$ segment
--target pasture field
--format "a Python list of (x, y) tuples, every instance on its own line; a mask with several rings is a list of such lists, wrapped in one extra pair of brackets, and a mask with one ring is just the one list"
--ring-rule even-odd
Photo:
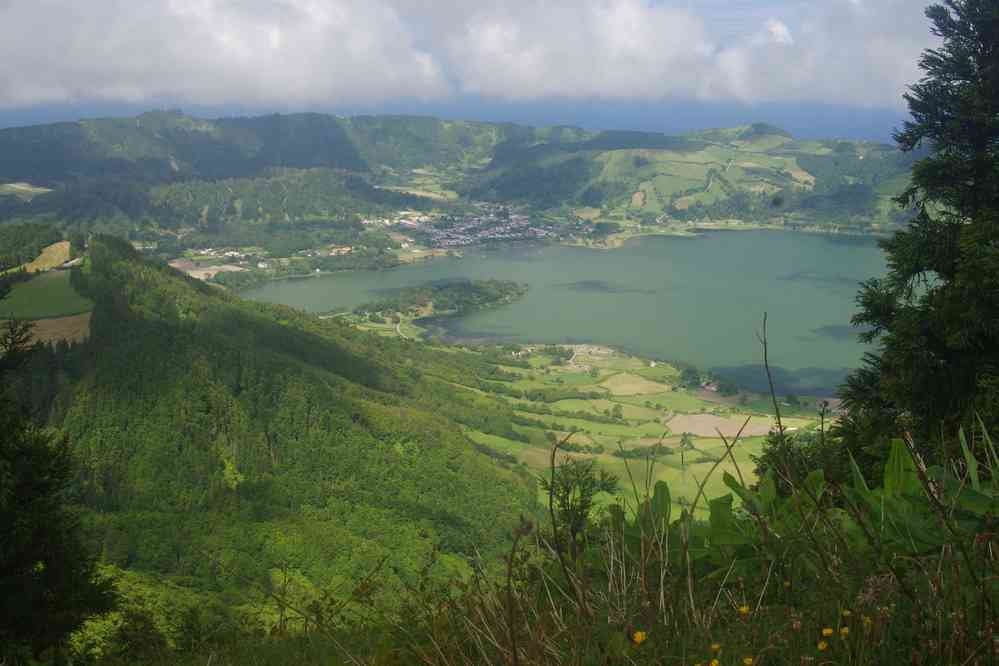
[(71, 256), (71, 249), (69, 241), (61, 241), (44, 248), (38, 257), (23, 267), (28, 273), (46, 271), (61, 266), (70, 260)]
[(51, 271), (39, 274), (26, 281), (14, 285), (8, 298), (0, 302), (0, 319), (13, 317), (32, 320), (77, 315), (93, 310), (93, 302), (77, 293), (70, 283), (70, 273), (66, 271)]
[[(641, 486), (649, 473), (652, 481), (664, 480), (670, 485), (676, 511), (692, 501), (701, 482), (708, 478), (705, 488), (709, 498), (729, 493), (722, 480), (725, 472), (752, 480), (755, 466), (750, 457), (758, 454), (774, 421), (767, 397), (753, 394), (732, 398), (663, 383), (677, 380), (678, 369), (660, 361), (653, 368), (649, 361), (602, 347), (578, 345), (571, 361), (561, 363), (537, 350), (526, 357), (531, 369), (510, 366), (503, 369), (521, 378), (505, 384), (516, 389), (571, 390), (596, 393), (600, 397), (575, 397), (544, 404), (480, 391), (482, 398), (503, 401), (515, 409), (517, 416), (537, 425), (516, 424), (515, 431), (527, 441), (519, 441), (469, 429), (468, 438), (505, 456), (512, 456), (525, 471), (535, 475), (546, 474), (550, 460), (552, 436), (560, 440), (572, 434), (564, 457), (593, 461), (620, 479), (620, 493), (630, 497), (629, 472)], [(786, 428), (813, 429), (818, 421), (813, 406), (789, 410), (794, 415), (784, 419)], [(729, 457), (717, 430), (730, 440), (749, 417), (749, 423)], [(691, 433), (691, 447), (680, 451), (682, 433)], [(658, 445), (661, 453), (653, 459), (646, 452)], [(633, 452), (628, 459), (615, 454), (621, 450)], [(539, 407), (550, 410), (552, 414), (538, 413)], [(616, 411), (622, 418), (611, 418)], [(596, 368), (597, 378), (589, 373)]]
[(82, 314), (35, 320), (32, 332), (32, 341), (47, 343), (53, 343), (63, 340), (71, 342), (81, 342), (89, 336), (92, 312), (87, 312)]
[(657, 382), (629, 373), (622, 373), (613, 375), (600, 384), (607, 389), (615, 396), (625, 396), (644, 395), (661, 392), (668, 387), (661, 383)]
[[(479, 389), (474, 381), (462, 388), (474, 394), (477, 401), (505, 404), (514, 414), (513, 436), (506, 437), (466, 428), (466, 436), (523, 472), (536, 476), (548, 473), (552, 439), (568, 438), (569, 446), (559, 456), (592, 461), (621, 480), (620, 493), (630, 496), (629, 472), (642, 484), (651, 465), (651, 480), (669, 483), (676, 511), (694, 499), (699, 483), (709, 478), (705, 487), (709, 498), (728, 493), (723, 481), (724, 472), (753, 481), (755, 466), (750, 457), (758, 454), (774, 422), (770, 396), (745, 392), (728, 397), (698, 388), (686, 388), (679, 384), (680, 370), (669, 363), (642, 358), (597, 345), (567, 345), (573, 352), (570, 358), (556, 358), (543, 346), (525, 345), (509, 364), (499, 361), (508, 381), (493, 380)], [(817, 400), (804, 398), (798, 406), (781, 405), (785, 427), (801, 431), (818, 427)], [(382, 334), (416, 338), (421, 331), (403, 316), (400, 326), (359, 321), (350, 314), (347, 319), (362, 328)], [(748, 417), (749, 422), (729, 458), (719, 432), (731, 441)], [(680, 450), (683, 433), (690, 435), (690, 448)], [(648, 453), (658, 445), (659, 454), (652, 459)], [(520, 397), (507, 394), (509, 390), (524, 392)], [(494, 392), (489, 386), (502, 386)]]

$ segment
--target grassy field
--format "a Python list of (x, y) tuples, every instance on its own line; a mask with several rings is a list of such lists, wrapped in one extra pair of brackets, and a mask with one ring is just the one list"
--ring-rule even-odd
[(71, 256), (71, 249), (69, 241), (61, 241), (44, 248), (38, 257), (24, 267), (27, 272), (37, 272), (46, 271), (61, 266), (70, 260)]
[(32, 340), (47, 343), (54, 343), (61, 340), (80, 342), (89, 336), (92, 313), (88, 312), (82, 314), (35, 320), (32, 332)]
[[(699, 484), (707, 479), (705, 489), (710, 498), (729, 492), (723, 481), (724, 472), (753, 481), (755, 466), (750, 457), (758, 454), (774, 420), (770, 397), (746, 392), (733, 396), (681, 386), (679, 369), (668, 363), (655, 362), (597, 345), (575, 345), (570, 359), (555, 359), (543, 346), (523, 346), (515, 364), (500, 366), (511, 379), (502, 385), (525, 393), (519, 398), (500, 392), (464, 387), (483, 402), (506, 403), (519, 418), (513, 428), (526, 442), (470, 429), (465, 432), (472, 441), (511, 458), (532, 474), (544, 474), (548, 469), (551, 451), (550, 436), (561, 440), (569, 435), (570, 449), (565, 456), (593, 461), (622, 480), (621, 493), (631, 496), (629, 472), (638, 480), (666, 481), (670, 486), (677, 510), (693, 499)], [(803, 398), (799, 407), (782, 406), (785, 427), (799, 430), (813, 428), (819, 423), (816, 400)], [(361, 328), (388, 336), (419, 337), (421, 332), (406, 315), (399, 324), (374, 322), (349, 314), (346, 320)], [(731, 440), (749, 418), (749, 423), (731, 456), (726, 456), (725, 444), (718, 432)], [(693, 447), (680, 452), (681, 437), (685, 432), (692, 436)], [(527, 391), (556, 398), (549, 402), (528, 399)], [(661, 454), (652, 460), (643, 452), (659, 444)], [(629, 459), (614, 454), (621, 451), (640, 451)], [(569, 397), (557, 399), (560, 392), (567, 392)], [(716, 462), (718, 468), (708, 476)]]
[[(564, 454), (570, 458), (592, 460), (621, 480), (621, 494), (631, 496), (630, 475), (641, 485), (648, 478), (669, 483), (677, 511), (694, 498), (702, 481), (710, 498), (729, 492), (722, 479), (725, 472), (752, 481), (755, 467), (750, 457), (759, 454), (766, 435), (773, 425), (772, 406), (767, 397), (750, 393), (727, 398), (706, 391), (686, 389), (676, 384), (679, 373), (675, 367), (591, 345), (574, 347), (576, 353), (570, 363), (560, 363), (537, 349), (526, 358), (531, 368), (503, 367), (506, 371), (521, 377), (507, 385), (522, 390), (573, 390), (596, 393), (599, 397), (562, 399), (548, 404), (479, 392), (484, 399), (492, 398), (512, 405), (519, 416), (533, 420), (538, 426), (517, 425), (516, 430), (530, 441), (523, 442), (471, 430), (466, 432), (473, 441), (514, 458), (533, 474), (546, 474), (550, 459), (549, 433), (560, 439), (577, 430), (568, 441), (576, 447), (590, 447)], [(815, 427), (818, 419), (814, 401), (805, 406), (790, 410), (784, 426), (803, 430)], [(644, 455), (627, 459), (614, 454), (621, 449), (643, 451), (658, 444), (664, 452), (653, 460)], [(718, 431), (731, 440), (748, 417), (750, 423), (729, 457)], [(693, 448), (680, 452), (681, 434), (692, 433)], [(538, 413), (539, 406), (553, 413)], [(622, 418), (609, 419), (616, 411)]]
[(14, 286), (9, 297), (0, 303), (0, 318), (41, 319), (81, 314), (92, 310), (93, 302), (77, 293), (70, 284), (68, 271), (54, 271), (39, 274), (27, 281), (19, 283)]

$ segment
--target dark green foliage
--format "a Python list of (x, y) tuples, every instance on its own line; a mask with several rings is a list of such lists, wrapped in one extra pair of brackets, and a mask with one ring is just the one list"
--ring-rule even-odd
[(562, 530), (564, 539), (556, 547), (565, 548), (574, 560), (584, 546), (583, 539), (590, 520), (596, 498), (599, 493), (616, 493), (619, 481), (612, 475), (596, 467), (594, 461), (567, 458), (551, 469), (551, 474), (538, 476), (541, 490), (549, 496), (556, 528)]
[(776, 136), (792, 138), (792, 135), (784, 129), (765, 123), (754, 123), (738, 134), (737, 139), (744, 141), (751, 141), (755, 139), (770, 136)]
[(592, 231), (594, 236), (599, 237), (604, 237), (619, 232), (621, 228), (620, 224), (612, 222), (601, 222), (594, 223)]
[[(830, 483), (841, 484), (848, 482), (851, 474), (850, 459), (843, 442), (839, 438), (815, 431), (806, 431), (782, 436), (770, 432), (763, 445), (761, 454), (752, 458), (757, 467), (757, 473), (760, 478), (768, 476), (777, 480), (777, 490), (784, 496), (789, 496), (792, 490), (787, 479), (804, 479), (812, 470), (821, 470)], [(867, 478), (879, 478), (882, 469), (875, 459), (858, 447), (857, 459), (861, 462)]]
[(406, 116), (358, 116), (341, 121), (366, 162), (371, 165), (382, 165), (397, 169), (410, 169), (420, 167), (452, 168), (456, 166), (477, 166), (487, 162), (496, 144), (511, 126), (472, 122), (448, 121), (428, 117)]
[(24, 366), (30, 354), (26, 346), (31, 327), (13, 322), (5, 322), (0, 344), (0, 494), (0, 609), (0, 661), (15, 663), (57, 647), (91, 614), (109, 610), (113, 601), (108, 581), (98, 580), (91, 551), (83, 544), (77, 515), (69, 506), (71, 481), (74, 473), (68, 443), (34, 426), (15, 399), (10, 375)]
[(573, 157), (550, 164), (541, 164), (521, 163), (479, 184), (474, 184), (464, 192), (470, 198), (502, 201), (519, 200), (541, 208), (553, 208), (575, 199), (597, 173), (597, 165), (591, 160), (580, 157)]
[(699, 387), (701, 383), (701, 377), (700, 373), (696, 368), (689, 366), (684, 366), (680, 375), (680, 383), (684, 386), (691, 388)]
[[(36, 415), (67, 434), (79, 469), (73, 488), (82, 502), (89, 540), (110, 564), (180, 582), (198, 592), (260, 605), (276, 613), (267, 593), (283, 570), (295, 580), (291, 603), (308, 604), (326, 597), (343, 601), (343, 581), (360, 580), (379, 558), (391, 554), (393, 568), (382, 575), (372, 595), (388, 605), (435, 549), (452, 570), (459, 570), (464, 556), (497, 548), (510, 515), (533, 510), (530, 486), (475, 449), (454, 423), (505, 436), (511, 430), (509, 409), (456, 391), (452, 382), (487, 370), (476, 355), (435, 352), (413, 342), (383, 339), (288, 308), (249, 303), (139, 257), (129, 244), (109, 237), (91, 239), (89, 268), (77, 278), (77, 286), (95, 300), (91, 338), (83, 345), (51, 350), (20, 372), (16, 383), (25, 399), (37, 404)], [(268, 630), (274, 621), (265, 618), (252, 621)]]
[(917, 213), (909, 228), (883, 244), (889, 262), (888, 276), (865, 283), (858, 297), (860, 312), (853, 321), (871, 328), (863, 337), (880, 345), (863, 368), (853, 374), (843, 391), (849, 413), (844, 423), (844, 437), (850, 441), (886, 439), (900, 428), (915, 434), (928, 455), (940, 455), (940, 447), (956, 445), (941, 433), (956, 432), (958, 424), (970, 425), (976, 410), (991, 426), (999, 416), (999, 249), (999, 83), (999, 6), (993, 0), (952, 0), (926, 10), (943, 47), (925, 52), (920, 63), (926, 76), (905, 95), (913, 118), (896, 137), (904, 151), (924, 146), (932, 152), (914, 166), (911, 186), (899, 200)]
[(432, 303), (436, 314), (466, 314), (489, 307), (510, 302), (526, 294), (527, 286), (513, 281), (493, 280), (446, 280), (431, 282), (425, 285), (398, 289), (392, 295), (375, 302), (360, 305), (355, 308), (356, 313), (393, 312), (402, 313), (422, 308)]
[(45, 247), (62, 240), (62, 233), (52, 225), (38, 224), (9, 224), (0, 226), (0, 271), (29, 262), (36, 258)]
[(611, 451), (611, 455), (619, 458), (646, 461), (662, 456), (673, 455), (674, 451), (669, 448), (656, 445), (650, 446), (640, 446), (627, 449), (619, 449)]

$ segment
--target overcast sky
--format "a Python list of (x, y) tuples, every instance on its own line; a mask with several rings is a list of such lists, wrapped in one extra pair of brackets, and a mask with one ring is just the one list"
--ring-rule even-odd
[(933, 45), (921, 0), (488, 0), (49, 0), (0, 0), (0, 113), (9, 118), (44, 109), (123, 108), (166, 104), (256, 110), (446, 108), (565, 108), (568, 117), (576, 106), (683, 108), (840, 108), (856, 114), (901, 114), (903, 88), (920, 76), (915, 63), (922, 49)]

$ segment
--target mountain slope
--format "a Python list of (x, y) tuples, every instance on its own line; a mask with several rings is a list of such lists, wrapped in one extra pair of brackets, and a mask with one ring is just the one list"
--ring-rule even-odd
[(393, 570), (384, 572), (377, 594), (388, 605), (404, 580), (414, 577), (434, 550), (449, 571), (461, 570), (465, 557), (497, 548), (518, 514), (534, 510), (532, 485), (480, 452), (461, 433), (457, 423), (509, 429), (509, 411), (454, 388), (447, 380), (489, 372), (489, 366), (473, 355), (437, 353), (415, 343), (381, 339), (289, 309), (248, 303), (139, 258), (127, 244), (105, 237), (91, 242), (88, 267), (73, 277), (78, 288), (96, 301), (89, 342), (40, 351), (20, 380), (19, 392), (36, 414), (68, 437), (79, 465), (77, 498), (85, 508), (91, 539), (107, 563), (167, 580), (233, 605), (274, 611), (266, 595), (277, 575), (292, 576), (294, 597), (304, 605), (329, 593), (345, 596), (344, 581), (359, 581), (382, 556), (392, 553)]
[[(204, 120), (173, 112), (151, 112), (132, 118), (100, 119), (44, 126), (0, 130), (0, 183), (23, 182), (55, 189), (28, 199), (0, 195), (0, 219), (45, 219), (116, 230), (199, 225), (204, 217), (225, 218), (227, 223), (292, 221), (318, 217), (364, 215), (419, 206), (419, 197), (389, 199), (381, 186), (420, 192), (429, 180), (438, 191), (457, 191), (467, 199), (520, 203), (565, 219), (578, 209), (588, 209), (581, 216), (631, 224), (670, 220), (739, 220), (801, 224), (846, 224), (870, 228), (890, 227), (906, 219), (890, 200), (905, 186), (914, 156), (889, 146), (866, 142), (796, 140), (784, 130), (762, 123), (674, 137), (648, 132), (584, 130), (570, 127), (535, 128), (503, 123), (462, 122), (410, 116), (362, 116), (347, 118), (312, 113)], [(244, 204), (231, 181), (255, 181), (255, 187), (273, 200), (264, 214), (258, 206)], [(325, 196), (299, 186), (308, 178), (324, 180)], [(169, 188), (191, 189), (180, 197), (162, 196)]]
[(843, 223), (853, 218), (872, 224), (893, 224), (904, 219), (890, 199), (904, 187), (914, 157), (877, 143), (832, 141), (798, 141), (779, 128), (760, 124), (724, 130), (710, 130), (681, 138), (637, 133), (609, 132), (569, 145), (547, 145), (511, 152), (482, 172), (468, 177), (462, 193), (471, 198), (523, 202), (544, 208), (565, 207), (600, 209), (587, 215), (622, 222), (637, 220), (650, 223), (663, 217), (683, 220), (731, 218), (762, 221), (779, 217), (803, 223)]

